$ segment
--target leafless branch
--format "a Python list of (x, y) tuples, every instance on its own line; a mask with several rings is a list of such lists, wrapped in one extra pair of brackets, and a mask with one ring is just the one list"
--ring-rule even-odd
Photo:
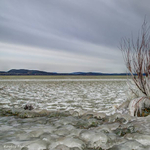
[(134, 37), (127, 39), (128, 38), (123, 38), (121, 41), (120, 46), (126, 66), (131, 75), (132, 79), (134, 82), (136, 86), (143, 94), (149, 98), (150, 98), (150, 40), (149, 27), (147, 27), (147, 23), (145, 18), (141, 30), (141, 35), (140, 33), (135, 41), (133, 38)]

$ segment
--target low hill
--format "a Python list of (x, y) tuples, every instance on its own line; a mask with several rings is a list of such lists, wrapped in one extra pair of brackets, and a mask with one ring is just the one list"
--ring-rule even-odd
[(0, 71), (0, 75), (83, 75), (90, 76), (105, 75), (127, 75), (126, 73), (122, 73), (116, 74), (118, 73), (113, 73), (109, 74), (111, 73), (107, 73), (91, 72), (78, 72), (68, 73), (64, 73), (48, 72), (36, 70), (19, 69), (18, 69), (12, 69), (6, 72), (2, 71)]
[(0, 71), (0, 75), (56, 75), (57, 73), (50, 72), (46, 72), (37, 70), (33, 70), (21, 69), (11, 69), (13, 70), (9, 70), (9, 71), (4, 73), (4, 72), (1, 73)]

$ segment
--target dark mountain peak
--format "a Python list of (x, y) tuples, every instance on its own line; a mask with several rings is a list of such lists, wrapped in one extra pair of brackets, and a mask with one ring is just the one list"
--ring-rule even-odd
[(25, 73), (29, 71), (30, 70), (24, 69), (12, 69), (7, 72), (9, 73)]
[(54, 75), (58, 73), (52, 73), (43, 71), (35, 70), (21, 69), (12, 69), (7, 72), (9, 75)]

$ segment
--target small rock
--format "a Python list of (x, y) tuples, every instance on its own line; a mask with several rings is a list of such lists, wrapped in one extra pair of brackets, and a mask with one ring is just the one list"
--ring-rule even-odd
[(26, 104), (24, 107), (25, 110), (33, 110), (34, 109), (32, 105), (30, 104)]

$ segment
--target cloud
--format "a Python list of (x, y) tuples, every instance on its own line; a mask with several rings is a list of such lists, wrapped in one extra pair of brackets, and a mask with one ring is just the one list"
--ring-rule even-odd
[[(0, 58), (0, 62), (1, 64), (5, 64), (6, 68), (9, 69), (13, 68), (13, 66), (16, 66), (16, 68), (22, 68), (21, 66), (23, 66), (23, 68), (28, 68), (30, 69), (34, 68), (47, 71), (65, 72), (82, 71), (98, 71), (100, 70), (104, 72), (107, 70), (107, 72), (111, 72), (115, 70), (115, 69), (112, 69), (114, 63), (117, 67), (116, 70), (117, 72), (117, 68), (121, 65), (118, 65), (118, 61), (114, 60), (114, 57), (119, 58), (120, 58), (114, 49), (114, 53), (110, 56), (113, 56), (113, 58), (101, 57), (99, 57), (103, 54), (101, 53), (100, 52), (98, 57), (86, 54), (80, 54), (69, 52), (61, 51), (57, 51), (57, 49), (42, 49), (26, 46), (17, 46), (12, 44), (0, 43), (1, 54)], [(111, 50), (105, 47), (98, 47), (98, 49), (101, 49), (105, 51), (104, 56), (108, 53)], [(7, 62), (12, 62), (7, 65), (6, 66)], [(2, 67), (2, 65), (0, 69), (4, 69)]]
[[(23, 1), (13, 0), (0, 0), (0, 40), (1, 44), (4, 43), (5, 47), (4, 49), (0, 49), (0, 57), (4, 62), (4, 56), (2, 57), (7, 46), (9, 45), (9, 51), (5, 52), (5, 57), (13, 59), (19, 57), (13, 67), (13, 63), (8, 60), (5, 65), (7, 64), (13, 68), (17, 67), (17, 63), (23, 64), (21, 68), (28, 67), (30, 63), (34, 64), (32, 69), (49, 64), (54, 67), (45, 67), (45, 70), (51, 71), (51, 69), (59, 71), (67, 71), (67, 72), (83, 70), (92, 71), (96, 70), (106, 72), (119, 72), (124, 71), (124, 68), (121, 54), (118, 48), (120, 39), (125, 36), (127, 37), (131, 36), (131, 32), (136, 35), (143, 21), (145, 15), (147, 15), (147, 21), (150, 22), (150, 12), (149, 7), (150, 3), (149, 0), (145, 0), (141, 2), (141, 0), (110, 0), (81, 0), (43, 0), (45, 1), (37, 0), (27, 0)], [(36, 49), (40, 49), (40, 51), (37, 50), (36, 53), (28, 52), (28, 47)], [(49, 51), (51, 54), (51, 58), (49, 54), (46, 56), (43, 55)], [(40, 60), (44, 59), (41, 64), (35, 59)], [(21, 46), (22, 51), (20, 50), (14, 51)], [(2, 68), (11, 68), (2, 66)], [(33, 60), (29, 63), (29, 59)], [(22, 60), (27, 57), (27, 59)]]

